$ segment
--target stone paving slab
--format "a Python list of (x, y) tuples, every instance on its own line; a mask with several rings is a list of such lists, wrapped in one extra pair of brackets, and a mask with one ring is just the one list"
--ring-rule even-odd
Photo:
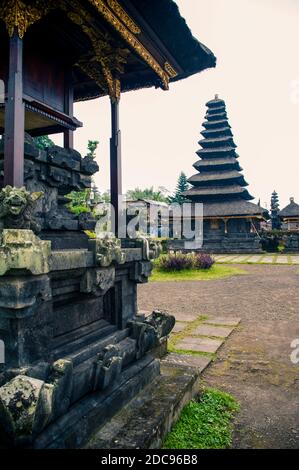
[(202, 356), (198, 355), (198, 356), (193, 355), (170, 353), (160, 362), (164, 365), (182, 367), (191, 367), (196, 369), (199, 373), (203, 372), (213, 359), (207, 356)]
[(231, 334), (234, 329), (234, 326), (232, 327), (215, 326), (209, 325), (202, 325), (198, 327), (192, 332), (193, 335), (208, 336), (212, 336), (226, 338)]
[(179, 333), (184, 330), (187, 326), (187, 323), (181, 322), (177, 321), (179, 322), (176, 322), (174, 327), (172, 331), (172, 333)]
[(241, 318), (235, 317), (212, 317), (208, 319), (203, 321), (203, 324), (223, 325), (228, 326), (238, 326), (241, 320)]
[(279, 256), (276, 261), (276, 263), (281, 264), (288, 264), (289, 262), (289, 261), (288, 257), (285, 257)]
[(266, 256), (264, 257), (263, 257), (259, 263), (264, 264), (266, 263), (269, 264), (273, 263), (274, 259), (274, 256)]
[(190, 313), (180, 312), (179, 313), (175, 313), (175, 315), (174, 315), (177, 322), (192, 322), (198, 319), (199, 315), (198, 313), (193, 313), (195, 314)]
[(299, 264), (299, 258), (298, 254), (293, 255), (291, 254), (280, 254), (282, 255), (276, 254), (265, 253), (263, 254), (230, 254), (215, 255), (214, 257), (217, 263), (248, 263), (253, 264), (251, 263), (268, 264)]
[(219, 348), (223, 344), (224, 340), (216, 339), (187, 337), (182, 340), (176, 344), (176, 349), (195, 351), (196, 352), (216, 353)]

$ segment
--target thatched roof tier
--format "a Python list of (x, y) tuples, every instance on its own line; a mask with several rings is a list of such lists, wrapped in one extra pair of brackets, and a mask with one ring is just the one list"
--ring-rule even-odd
[(222, 119), (226, 120), (227, 118), (227, 114), (224, 110), (224, 112), (214, 113), (216, 114), (211, 114), (207, 113), (205, 116), (205, 118), (209, 121), (218, 121)]
[(223, 127), (231, 127), (226, 119), (219, 119), (221, 120), (213, 121), (206, 121), (202, 124), (205, 129), (217, 129)]
[(229, 146), (224, 146), (226, 147), (222, 147), (210, 148), (200, 149), (195, 153), (202, 158), (215, 156), (217, 157), (226, 156), (224, 155), (236, 157), (235, 147)]
[(220, 114), (218, 113), (226, 112), (226, 107), (224, 106), (219, 106), (221, 107), (210, 108), (207, 113), (209, 115)]
[(242, 171), (242, 168), (241, 168), (237, 159), (233, 157), (228, 157), (226, 158), (215, 158), (202, 160), (198, 160), (193, 166), (196, 170), (197, 169), (202, 172), (218, 170), (222, 169), (225, 170), (233, 170)]
[(201, 131), (201, 135), (206, 138), (213, 138), (217, 136), (233, 136), (230, 126), (226, 125), (218, 128), (205, 130)]
[(186, 197), (191, 199), (196, 202), (203, 202), (209, 200), (214, 200), (233, 199), (236, 197), (246, 200), (250, 200), (254, 199), (249, 193), (246, 189), (236, 184), (227, 186), (201, 187), (194, 187), (182, 193), (182, 195)]
[(244, 176), (237, 171), (206, 171), (208, 172), (203, 172), (199, 174), (194, 175), (187, 181), (194, 186), (198, 187), (209, 186), (212, 184), (213, 186), (217, 185), (221, 185), (238, 184), (242, 186), (248, 186), (248, 183), (245, 181)]
[(204, 148), (214, 148), (221, 147), (227, 145), (231, 147), (236, 148), (237, 147), (233, 140), (232, 136), (219, 136), (221, 137), (206, 138), (197, 142)]
[(289, 204), (279, 212), (279, 216), (282, 218), (287, 218), (285, 219), (292, 218), (299, 218), (299, 206), (296, 202), (295, 204), (294, 198), (291, 198)]
[(203, 204), (203, 213), (204, 217), (230, 217), (228, 216), (237, 217), (251, 217), (261, 217), (266, 219), (268, 218), (268, 214), (267, 210), (258, 205), (251, 202), (245, 201), (241, 199), (235, 199), (234, 201), (218, 202), (209, 202)]
[(213, 108), (221, 106), (226, 106), (225, 101), (221, 99), (217, 98), (216, 98), (212, 100), (211, 100), (206, 103), (206, 106), (209, 108)]

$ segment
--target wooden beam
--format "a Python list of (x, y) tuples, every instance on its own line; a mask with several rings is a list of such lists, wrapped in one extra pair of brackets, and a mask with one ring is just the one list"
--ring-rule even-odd
[(112, 98), (110, 99), (111, 105), (111, 119), (112, 135), (110, 141), (110, 181), (111, 199), (111, 203), (114, 208), (115, 214), (115, 235), (118, 236), (119, 234), (119, 214), (120, 216), (119, 198), (122, 194), (122, 180), (121, 157), (121, 132), (119, 128), (119, 101)]
[(21, 188), (24, 184), (24, 118), (23, 85), (23, 41), (18, 34), (16, 28), (9, 42), (9, 71), (7, 97), (5, 109), (5, 129), (4, 152), (4, 186), (9, 185)]
[[(74, 105), (73, 107), (74, 99), (74, 94), (71, 70), (68, 74), (67, 72), (66, 80), (65, 95), (65, 112), (69, 117), (73, 118), (73, 112)], [(74, 147), (74, 134), (72, 130), (66, 130), (64, 133), (64, 147), (68, 149), (73, 149)]]

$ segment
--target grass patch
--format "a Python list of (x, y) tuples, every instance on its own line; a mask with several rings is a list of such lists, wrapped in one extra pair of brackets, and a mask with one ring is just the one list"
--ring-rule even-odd
[(150, 282), (177, 281), (183, 281), (206, 280), (212, 280), (221, 279), (237, 275), (246, 274), (246, 271), (240, 269), (232, 266), (219, 264), (214, 264), (211, 268), (206, 270), (204, 269), (189, 269), (178, 271), (174, 271), (166, 272), (161, 270), (155, 266), (154, 267), (152, 276), (150, 278)]
[(183, 408), (180, 418), (171, 431), (166, 437), (163, 444), (163, 449), (225, 449), (230, 447), (232, 443), (232, 423), (234, 416), (239, 409), (239, 405), (235, 398), (228, 394), (214, 389), (205, 389), (201, 396), (193, 400)]

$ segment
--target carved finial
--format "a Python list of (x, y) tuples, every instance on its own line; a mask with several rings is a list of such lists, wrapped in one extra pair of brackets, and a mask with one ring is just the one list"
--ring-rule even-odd
[(290, 197), (290, 203), (294, 203), (294, 197)]
[(218, 100), (219, 98), (219, 94), (215, 94), (215, 100)]

